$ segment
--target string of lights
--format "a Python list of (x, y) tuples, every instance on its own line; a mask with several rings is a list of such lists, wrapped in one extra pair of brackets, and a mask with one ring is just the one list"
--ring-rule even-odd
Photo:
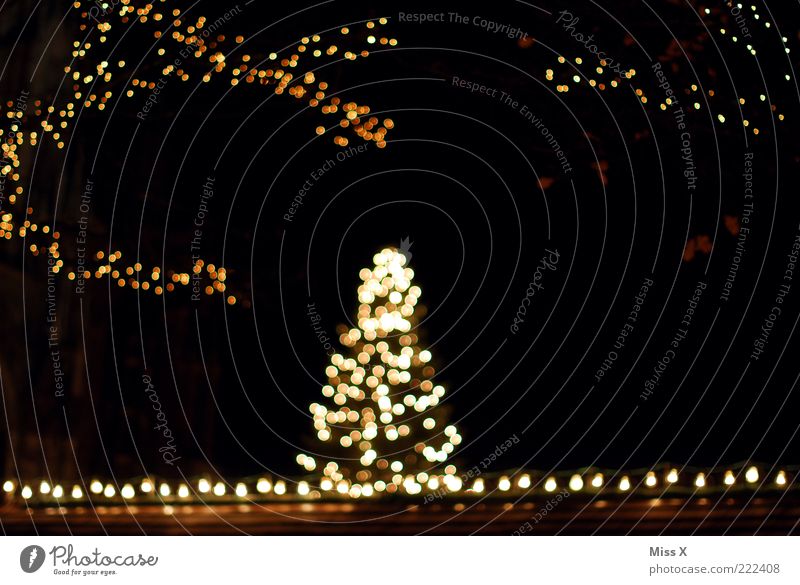
[[(66, 269), (59, 244), (60, 232), (33, 220), (34, 207), (27, 207), (19, 220), (5, 204), (14, 206), (24, 193), (24, 156), (34, 157), (36, 145), (49, 136), (58, 149), (65, 149), (73, 122), (85, 111), (94, 107), (104, 111), (119, 90), (116, 80), (131, 65), (122, 58), (110, 63), (108, 56), (91, 62), (92, 55), (106, 45), (121, 41), (129, 27), (149, 30), (156, 41), (165, 40), (138, 70), (152, 69), (161, 73), (158, 79), (148, 80), (136, 75), (129, 80), (125, 95), (131, 99), (140, 91), (148, 92), (147, 110), (171, 78), (187, 83), (199, 76), (206, 84), (228, 71), (231, 85), (254, 84), (271, 88), (276, 95), (288, 94), (326, 115), (337, 115), (341, 117), (331, 130), (319, 125), (315, 131), (317, 135), (334, 132), (333, 143), (346, 148), (350, 139), (338, 132), (347, 129), (366, 142), (373, 142), (379, 149), (386, 146), (387, 134), (394, 126), (393, 120), (369, 116), (370, 106), (334, 97), (327, 98), (330, 84), (318, 78), (314, 71), (326, 60), (343, 58), (346, 62), (368, 57), (370, 46), (397, 46), (397, 40), (378, 33), (389, 19), (380, 18), (362, 23), (363, 31), (344, 26), (335, 32), (342, 40), (327, 42), (325, 33), (302, 38), (297, 45), (286, 50), (260, 55), (238, 51), (248, 39), (242, 35), (214, 34), (237, 15), (230, 11), (215, 21), (201, 15), (188, 21), (179, 8), (164, 11), (149, 3), (137, 7), (131, 0), (122, 0), (117, 7), (73, 4), (81, 19), (80, 31), (87, 36), (73, 43), (72, 60), (64, 66), (65, 81), (72, 81), (71, 95), (46, 105), (42, 99), (34, 100), (30, 109), (27, 97), (0, 104), (10, 125), (0, 129), (2, 144), (0, 179), (16, 184), (13, 193), (0, 201), (0, 238), (11, 240), (18, 235), (31, 255), (51, 257), (50, 274), (67, 273), (69, 280), (110, 277), (118, 286), (161, 294), (175, 291), (199, 279), (206, 295), (223, 294), (229, 306), (237, 303), (237, 296), (227, 292), (226, 269), (197, 258), (189, 270), (144, 269), (139, 261), (123, 267), (111, 265), (122, 257), (122, 251), (97, 251), (90, 255), (96, 266)], [(299, 75), (293, 73), (306, 54), (320, 62)], [(349, 49), (340, 49), (338, 42), (354, 45)]]
[[(769, 465), (748, 463), (723, 469), (707, 470), (664, 464), (651, 469), (615, 470), (588, 469), (547, 472), (539, 470), (515, 470), (481, 475), (476, 477), (420, 473), (415, 477), (421, 488), (418, 493), (396, 490), (397, 495), (427, 501), (471, 497), (535, 497), (563, 490), (576, 494), (599, 495), (610, 497), (629, 494), (654, 498), (676, 496), (722, 494), (742, 490), (751, 492), (800, 489), (795, 481), (800, 465), (777, 469)], [(332, 500), (392, 497), (388, 490), (379, 491), (370, 484), (364, 484), (359, 491), (341, 490), (329, 484), (316, 483), (312, 477), (281, 478), (265, 475), (244, 477), (233, 480), (204, 476), (184, 481), (152, 477), (130, 479), (121, 483), (94, 478), (86, 482), (51, 482), (45, 479), (20, 482), (13, 479), (5, 480), (2, 487), (6, 503), (39, 506), (57, 506), (97, 502), (106, 505), (129, 503), (171, 504), (178, 503), (217, 503), (231, 501), (264, 502), (290, 500)]]

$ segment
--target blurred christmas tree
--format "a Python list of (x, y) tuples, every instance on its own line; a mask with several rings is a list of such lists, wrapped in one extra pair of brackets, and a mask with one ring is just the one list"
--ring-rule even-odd
[(356, 328), (343, 327), (339, 339), (348, 355), (334, 354), (326, 371), (329, 382), (322, 389), (323, 396), (333, 403), (330, 407), (317, 403), (310, 404), (318, 439), (322, 442), (321, 452), (332, 454), (320, 465), (311, 455), (299, 454), (297, 461), (310, 471), (322, 468), (319, 486), (324, 491), (332, 490), (355, 497), (371, 495), (376, 492), (404, 492), (412, 495), (421, 492), (423, 482), (433, 489), (459, 482), (454, 465), (439, 469), (462, 440), (455, 426), (446, 424), (447, 409), (439, 404), (446, 390), (432, 381), (436, 371), (430, 364), (431, 352), (421, 347), (416, 329), (419, 316), (425, 312), (417, 303), (421, 295), (420, 287), (412, 284), (414, 273), (402, 252), (387, 248), (374, 256), (374, 267), (361, 269), (359, 275), (363, 282), (358, 289), (359, 305)]

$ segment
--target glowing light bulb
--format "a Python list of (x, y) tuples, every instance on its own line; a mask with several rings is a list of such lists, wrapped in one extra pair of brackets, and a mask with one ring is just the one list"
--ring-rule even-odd
[(125, 484), (120, 491), (122, 498), (127, 499), (132, 499), (135, 495), (135, 490), (131, 484)]
[(83, 497), (83, 493), (81, 488), (77, 485), (74, 485), (71, 492), (71, 495), (73, 499), (79, 499)]
[(188, 486), (184, 484), (180, 484), (179, 488), (177, 493), (179, 498), (188, 498), (190, 494)]
[(775, 479), (775, 483), (780, 486), (784, 486), (787, 484), (787, 480), (785, 472), (781, 470), (777, 474)]
[(732, 471), (728, 469), (725, 473), (724, 478), (724, 484), (729, 486), (734, 484), (735, 482), (735, 477)]
[(33, 490), (28, 485), (24, 486), (21, 492), (22, 497), (27, 500), (33, 496)]
[(759, 474), (758, 469), (754, 466), (750, 466), (747, 470), (745, 474), (745, 478), (748, 483), (755, 483), (759, 478)]
[(481, 493), (483, 492), (485, 488), (483, 479), (479, 478), (475, 480), (473, 484), (472, 489), (475, 493)]
[(93, 480), (90, 485), (90, 491), (94, 494), (99, 494), (103, 492), (103, 487), (102, 483), (97, 480)]
[(115, 487), (111, 484), (107, 484), (104, 489), (103, 491), (103, 495), (108, 498), (111, 498), (115, 496), (116, 492)]
[(284, 482), (282, 481), (278, 481), (275, 485), (275, 486), (274, 490), (277, 495), (282, 495), (286, 493), (286, 486)]
[(553, 492), (557, 487), (557, 483), (555, 478), (551, 476), (547, 479), (545, 483), (544, 488), (547, 492)]
[(222, 496), (225, 495), (226, 490), (226, 486), (221, 482), (217, 482), (214, 486), (213, 491), (214, 495), (218, 496)]
[(619, 483), (619, 487), (620, 491), (627, 491), (630, 489), (631, 485), (630, 481), (628, 477), (629, 476), (623, 476), (620, 481)]
[(297, 491), (299, 495), (304, 496), (308, 495), (310, 492), (310, 488), (308, 483), (304, 481), (300, 481), (298, 485)]
[(651, 472), (648, 472), (645, 478), (645, 485), (650, 488), (655, 487), (657, 483), (657, 479), (654, 472), (650, 471)]
[(695, 486), (699, 488), (705, 487), (706, 483), (706, 481), (705, 474), (701, 472), (696, 477), (695, 482)]
[(498, 484), (498, 488), (502, 491), (508, 491), (511, 487), (511, 483), (508, 477), (506, 476), (502, 476), (504, 477), (501, 477)]
[(203, 494), (209, 493), (211, 490), (211, 485), (209, 481), (204, 478), (199, 480), (198, 485), (198, 491)]
[(602, 487), (604, 478), (602, 473), (596, 473), (591, 482), (592, 487), (597, 488), (598, 488)]
[(15, 487), (14, 481), (8, 480), (4, 482), (3, 487), (3, 491), (6, 493), (10, 493), (14, 491)]
[(170, 496), (171, 492), (171, 490), (170, 486), (166, 483), (162, 483), (159, 487), (159, 493), (162, 497), (166, 497)]
[(527, 474), (523, 474), (518, 480), (518, 487), (523, 488), (521, 489), (526, 489), (530, 488), (531, 484), (531, 479), (529, 475)]
[(583, 480), (579, 474), (575, 474), (570, 478), (569, 485), (570, 489), (574, 491), (578, 491), (582, 489), (584, 484)]
[(39, 488), (39, 492), (42, 494), (49, 494), (51, 490), (51, 487), (47, 481), (42, 481), (40, 484)]
[(256, 484), (256, 488), (258, 492), (264, 494), (269, 493), (272, 489), (272, 485), (270, 481), (264, 478), (260, 478)]
[(244, 483), (238, 482), (235, 488), (235, 492), (236, 496), (242, 498), (246, 497), (248, 493), (246, 485)]
[(53, 487), (52, 496), (57, 499), (58, 499), (62, 498), (64, 494), (64, 490), (62, 486), (61, 485), (57, 485)]
[(143, 493), (147, 494), (152, 492), (153, 490), (153, 483), (148, 479), (144, 479), (146, 480), (143, 480), (140, 486), (140, 491)]
[(666, 481), (672, 484), (677, 482), (679, 478), (677, 470), (673, 468), (669, 472), (666, 478)]

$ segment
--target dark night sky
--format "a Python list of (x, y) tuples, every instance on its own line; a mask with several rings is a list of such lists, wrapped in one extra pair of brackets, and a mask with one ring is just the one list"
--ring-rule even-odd
[[(144, 357), (179, 446), (183, 471), (254, 474), (265, 468), (294, 475), (296, 446), (314, 446), (307, 405), (318, 398), (327, 359), (307, 316), (306, 305), (314, 302), (329, 336), (355, 314), (358, 272), (380, 248), (412, 240), (412, 264), (429, 313), (420, 331), (431, 346), (453, 415), (465, 439), (456, 459), (468, 468), (515, 433), (522, 442), (496, 462), (496, 468), (644, 467), (663, 461), (713, 466), (744, 460), (797, 462), (796, 328), (800, 282), (792, 284), (762, 356), (752, 359), (753, 345), (775, 304), (800, 215), (792, 189), (796, 182), (797, 85), (784, 79), (794, 60), (783, 51), (776, 28), (753, 32), (758, 60), (717, 30), (737, 27), (724, 5), (700, 21), (688, 4), (661, 1), (652, 7), (668, 28), (643, 3), (620, 1), (605, 6), (621, 24), (589, 2), (570, 5), (584, 31), (638, 74), (603, 92), (571, 76), (592, 75), (597, 61), (556, 22), (558, 6), (542, 2), (552, 16), (518, 1), (484, 5), (478, 13), (455, 3), (440, 9), (518, 26), (536, 41), (529, 45), (468, 23), (399, 23), (398, 11), (415, 12), (414, 4), (329, 3), (262, 28), (302, 8), (255, 2), (225, 26), (225, 35), (244, 34), (252, 54), (266, 54), (307, 35), (384, 15), (393, 17), (385, 29), (400, 42), (396, 48), (376, 46), (370, 58), (327, 66), (318, 73), (345, 100), (369, 104), (374, 115), (395, 120), (385, 150), (373, 147), (340, 161), (330, 133), (317, 138), (314, 127), (339, 121), (263, 88), (208, 84), (171, 82), (146, 122), (135, 118), (146, 94), (122, 100), (111, 116), (92, 111), (81, 120), (63, 170), (55, 149), (44, 150), (31, 191), (39, 221), (57, 222), (67, 243), (74, 232), (81, 191), (97, 156), (90, 249), (118, 249), (150, 266), (188, 266), (193, 222), (207, 176), (216, 178), (203, 233), (203, 256), (229, 269), (228, 285), (243, 301), (230, 308), (217, 296), (194, 303), (186, 290), (160, 298), (93, 281), (81, 302), (64, 284), (58, 291), (68, 388), (67, 399), (53, 400), (46, 343), (45, 259), (23, 257), (19, 247), (2, 250), (6, 311), (16, 316), (24, 298), (28, 322), (14, 316), (2, 343), (4, 382), (24, 468), (38, 474), (42, 457), (32, 430), (34, 396), (46, 456), (66, 474), (74, 473), (64, 412), (83, 473), (174, 472), (160, 463), (142, 380)], [(729, 301), (720, 298), (738, 241), (725, 224), (743, 217), (745, 153), (753, 154), (754, 209)], [(645, 279), (653, 279), (637, 319), (612, 367), (598, 383), (594, 376), (614, 346)], [(547, 249), (559, 251), (559, 262), (543, 278), (517, 334), (509, 327)], [(651, 65), (660, 62), (686, 116), (686, 130), (679, 130)], [(283, 219), (297, 190), (328, 160), (335, 161), (306, 194), (292, 222)], [(522, 105), (540, 120), (564, 151), (572, 171), (566, 173), (539, 128), (525, 118)], [(145, 58), (144, 37), (133, 34), (117, 50), (130, 63)], [(669, 349), (675, 354), (647, 401), (640, 394)], [(797, 8), (774, 4), (771, 20), (796, 29)], [(688, 191), (683, 133), (689, 132), (696, 189)], [(680, 324), (699, 281), (706, 285), (689, 327)], [(69, 18), (52, 51), (64, 53), (79, 20)], [(707, 235), (714, 251), (686, 255), (687, 240)], [(454, 86), (454, 77), (498, 89), (494, 97)], [(24, 80), (27, 66), (18, 64), (5, 86), (12, 94)], [(201, 2), (194, 12), (210, 15), (225, 12), (222, 3)], [(58, 177), (62, 178), (58, 213), (53, 215)], [(503, 91), (514, 98), (515, 107), (496, 97)], [(797, 30), (780, 30), (793, 46)], [(48, 38), (54, 22), (35, 32)], [(687, 338), (669, 345), (683, 327)], [(87, 340), (85, 369), (80, 340)]]

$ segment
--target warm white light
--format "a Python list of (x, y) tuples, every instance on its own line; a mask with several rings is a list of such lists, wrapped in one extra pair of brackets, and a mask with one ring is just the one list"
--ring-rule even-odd
[(524, 474), (519, 478), (518, 482), (518, 486), (523, 489), (527, 489), (530, 488), (531, 484), (531, 479), (529, 475), (528, 474)]
[(758, 470), (755, 466), (751, 466), (746, 470), (745, 478), (748, 483), (755, 483), (759, 478), (759, 474)]
[(159, 487), (159, 493), (162, 497), (166, 497), (170, 496), (171, 492), (171, 489), (169, 485), (165, 483), (162, 483)]
[(132, 499), (135, 495), (135, 490), (131, 484), (125, 484), (120, 491), (121, 496), (125, 499)]
[(481, 493), (483, 492), (485, 487), (483, 479), (479, 478), (477, 478), (474, 482), (472, 488), (472, 490), (476, 493)]
[(455, 476), (449, 475), (445, 477), (444, 482), (447, 488), (451, 492), (456, 492), (460, 491), (463, 486), (463, 482), (461, 478)]
[(569, 485), (570, 489), (574, 491), (578, 491), (582, 489), (584, 484), (583, 480), (580, 475), (576, 474), (570, 478)]
[(275, 485), (275, 486), (274, 490), (277, 495), (282, 495), (286, 493), (286, 486), (284, 482), (282, 481), (278, 481)]
[(553, 492), (557, 487), (557, 483), (555, 478), (553, 477), (549, 477), (546, 481), (544, 487), (544, 489), (548, 492)]
[(597, 488), (598, 488), (602, 487), (603, 483), (603, 474), (601, 473), (596, 473), (591, 482), (592, 487)]
[(657, 479), (654, 472), (650, 471), (651, 472), (648, 472), (645, 478), (645, 485), (650, 488), (655, 487), (657, 483)]
[(58, 499), (62, 498), (64, 494), (64, 490), (62, 486), (61, 485), (57, 485), (53, 487), (52, 496), (57, 499)]
[(671, 483), (675, 483), (677, 482), (679, 478), (677, 470), (673, 468), (674, 469), (671, 469), (666, 478), (667, 482)]
[(705, 487), (706, 483), (706, 481), (705, 474), (701, 472), (696, 477), (695, 482), (695, 486), (699, 488)]
[(143, 493), (147, 494), (152, 492), (153, 490), (153, 483), (148, 479), (144, 479), (146, 480), (143, 480), (140, 486), (140, 491)]
[(502, 491), (508, 491), (511, 487), (511, 483), (508, 477), (504, 476), (502, 477), (501, 477), (498, 484), (498, 488)]
[(3, 491), (7, 493), (10, 493), (14, 491), (15, 486), (13, 481), (9, 480), (8, 480), (4, 482), (3, 487)]
[(305, 481), (301, 481), (298, 485), (297, 491), (299, 495), (304, 496), (308, 495), (310, 492), (309, 484)]
[(780, 486), (785, 486), (787, 482), (786, 475), (784, 471), (779, 471), (775, 479), (775, 483)]
[(247, 496), (248, 494), (247, 488), (245, 484), (240, 482), (236, 485), (235, 489), (235, 493), (237, 497), (243, 498)]
[(201, 493), (205, 494), (210, 492), (211, 491), (211, 487), (210, 482), (206, 479), (204, 478), (199, 480), (198, 485), (198, 491)]
[(39, 489), (40, 493), (45, 495), (50, 493), (51, 489), (51, 487), (47, 481), (42, 481), (40, 484)]
[(263, 494), (268, 493), (272, 490), (272, 485), (270, 481), (264, 478), (260, 478), (256, 484), (256, 488), (258, 492)]
[(178, 489), (177, 495), (181, 498), (188, 498), (190, 494), (188, 486), (184, 484), (181, 484)]
[(619, 489), (622, 491), (627, 491), (630, 489), (631, 485), (630, 481), (628, 477), (629, 476), (623, 476), (620, 481), (619, 485)]
[(83, 493), (81, 488), (77, 485), (74, 485), (71, 492), (71, 495), (73, 499), (79, 499), (83, 497)]
[(93, 480), (90, 485), (90, 491), (95, 494), (99, 494), (103, 492), (103, 487), (102, 483), (97, 480)]
[(735, 477), (732, 471), (730, 470), (725, 471), (724, 480), (725, 485), (733, 485), (735, 482)]
[(33, 493), (33, 490), (28, 485), (24, 486), (21, 492), (21, 494), (24, 499), (28, 499), (32, 497)]
[(221, 482), (217, 482), (214, 486), (213, 491), (214, 495), (218, 496), (222, 496), (225, 495), (226, 489), (225, 485)]
[(112, 484), (107, 484), (103, 491), (104, 496), (108, 498), (112, 498), (116, 494), (116, 490)]

